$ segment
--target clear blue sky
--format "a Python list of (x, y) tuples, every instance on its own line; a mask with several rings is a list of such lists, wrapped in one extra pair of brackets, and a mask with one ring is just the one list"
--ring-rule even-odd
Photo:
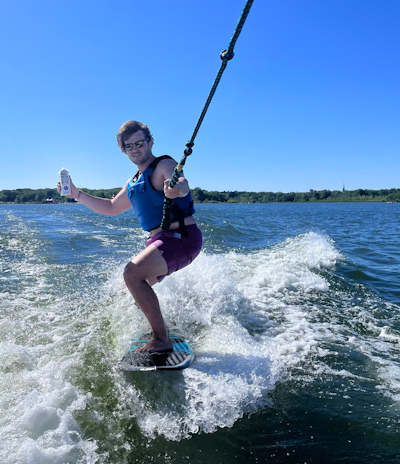
[[(155, 138), (154, 155), (168, 154), (179, 160), (196, 124), (221, 62), (218, 54), (228, 46), (245, 0), (146, 0), (95, 0), (22, 0), (17, 2), (2, 2), (0, 18), (1, 63), (0, 84), (0, 189), (55, 187), (61, 167), (68, 168), (75, 185), (91, 188), (122, 187), (135, 168), (116, 146), (115, 134), (122, 123), (132, 118), (148, 124)], [(187, 162), (185, 173), (191, 186), (209, 190), (300, 191), (341, 188), (344, 181), (347, 189), (400, 187), (400, 0), (255, 0), (235, 49), (235, 58), (230, 61), (196, 140), (193, 153)]]

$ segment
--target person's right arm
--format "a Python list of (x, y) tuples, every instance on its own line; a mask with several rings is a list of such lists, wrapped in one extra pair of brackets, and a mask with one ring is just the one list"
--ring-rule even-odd
[[(71, 188), (71, 194), (66, 197), (78, 199), (80, 202), (94, 211), (105, 215), (114, 216), (122, 213), (132, 207), (127, 195), (127, 191), (128, 181), (124, 188), (112, 199), (108, 199), (92, 196), (76, 188), (70, 178)], [(57, 187), (59, 194), (61, 190), (60, 184), (58, 181)]]

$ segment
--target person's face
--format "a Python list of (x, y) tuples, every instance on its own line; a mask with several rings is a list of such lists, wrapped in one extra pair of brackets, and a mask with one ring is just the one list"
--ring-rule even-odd
[(124, 142), (124, 146), (126, 153), (129, 157), (132, 162), (138, 166), (143, 165), (152, 155), (151, 148), (152, 150), (153, 142), (154, 141), (147, 139), (142, 129), (136, 132), (126, 140)]

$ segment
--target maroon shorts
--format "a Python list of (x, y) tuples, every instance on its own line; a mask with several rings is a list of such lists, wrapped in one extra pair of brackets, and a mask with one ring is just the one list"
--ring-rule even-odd
[[(181, 236), (177, 231), (162, 231), (149, 238), (145, 243), (146, 247), (153, 243), (159, 250), (163, 251), (163, 257), (166, 261), (168, 268), (168, 275), (187, 266), (189, 264), (196, 258), (200, 251), (202, 246), (202, 233), (194, 223), (193, 225), (186, 226), (186, 229), (188, 236), (186, 237)], [(160, 283), (164, 279), (165, 275), (156, 277)]]

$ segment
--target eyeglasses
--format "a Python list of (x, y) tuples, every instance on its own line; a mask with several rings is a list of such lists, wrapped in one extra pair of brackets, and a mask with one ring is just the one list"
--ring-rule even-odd
[(145, 138), (145, 139), (137, 141), (133, 143), (125, 144), (124, 145), (125, 150), (128, 151), (132, 150), (135, 145), (136, 148), (140, 148), (143, 147), (145, 141), (149, 141), (151, 139), (149, 138)]

